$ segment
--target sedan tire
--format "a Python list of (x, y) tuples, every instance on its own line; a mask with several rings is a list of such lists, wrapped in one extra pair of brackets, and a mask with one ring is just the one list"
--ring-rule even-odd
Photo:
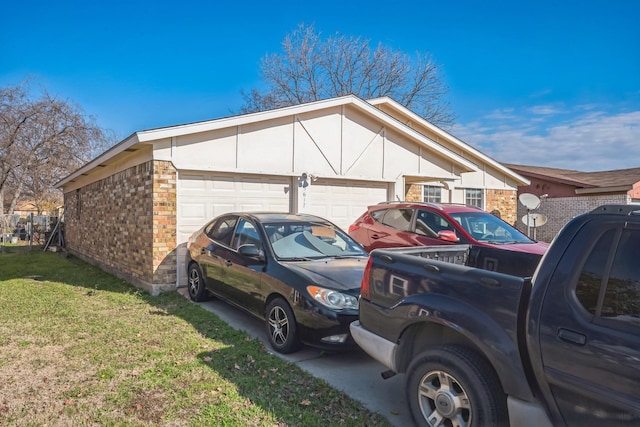
[(272, 300), (268, 305), (266, 309), (266, 324), (267, 336), (270, 344), (275, 351), (284, 354), (288, 354), (297, 351), (300, 347), (300, 343), (298, 335), (297, 326), (293, 311), (283, 298), (278, 297)]
[(500, 427), (509, 425), (505, 397), (497, 377), (487, 361), (469, 349), (459, 346), (445, 346), (423, 352), (412, 361), (407, 372), (406, 381), (406, 394), (412, 416), (418, 426), (433, 427), (455, 426), (466, 427), (470, 425)]
[(203, 276), (199, 267), (196, 263), (192, 263), (189, 267), (188, 272), (188, 288), (189, 296), (191, 300), (196, 302), (200, 302), (206, 299), (207, 293)]

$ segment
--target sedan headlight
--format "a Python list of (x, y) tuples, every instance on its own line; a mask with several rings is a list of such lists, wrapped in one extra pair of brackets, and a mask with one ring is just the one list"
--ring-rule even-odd
[(308, 286), (307, 290), (314, 299), (329, 308), (337, 310), (348, 309), (358, 309), (358, 301), (356, 297), (333, 290), (315, 286)]

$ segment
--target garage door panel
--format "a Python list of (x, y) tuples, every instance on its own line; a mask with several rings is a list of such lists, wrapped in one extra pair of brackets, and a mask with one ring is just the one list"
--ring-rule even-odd
[(312, 182), (307, 191), (305, 212), (317, 215), (329, 219), (344, 230), (360, 215), (365, 211), (367, 206), (387, 200), (389, 183), (380, 182), (329, 181), (320, 179)]
[(206, 204), (201, 202), (199, 203), (185, 203), (181, 206), (182, 210), (182, 218), (185, 223), (193, 224), (194, 222), (198, 223), (202, 217), (206, 216)]
[(238, 175), (214, 173), (191, 173), (184, 172), (178, 174), (178, 222), (177, 227), (178, 253), (178, 279), (180, 284), (184, 284), (186, 276), (186, 269), (184, 265), (186, 254), (186, 241), (191, 234), (212, 219), (225, 213), (237, 211), (289, 211), (291, 194), (290, 188), (291, 178), (253, 175)]

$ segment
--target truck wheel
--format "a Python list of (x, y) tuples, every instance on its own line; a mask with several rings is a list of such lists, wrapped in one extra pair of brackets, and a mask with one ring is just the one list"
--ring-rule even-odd
[(505, 395), (496, 376), (488, 362), (471, 350), (461, 346), (452, 345), (432, 349), (419, 354), (411, 363), (407, 371), (405, 390), (412, 416), (417, 425), (428, 427), (458, 426), (462, 427), (477, 426), (509, 426)]

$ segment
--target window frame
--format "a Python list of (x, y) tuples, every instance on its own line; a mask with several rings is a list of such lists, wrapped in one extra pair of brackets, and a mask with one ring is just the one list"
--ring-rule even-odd
[[(422, 199), (423, 202), (432, 203), (442, 203), (442, 187), (433, 185), (429, 185), (425, 184), (424, 186), (423, 184)], [(437, 190), (437, 194), (427, 194), (432, 192), (431, 191)]]
[[(464, 194), (465, 204), (470, 206), (474, 206), (484, 210), (485, 202), (485, 197), (486, 193), (484, 188), (464, 188)], [(476, 195), (470, 193), (473, 192), (479, 192), (479, 197)], [(475, 200), (479, 201), (479, 204), (474, 203)]]
[[(227, 215), (229, 216), (224, 216), (211, 223), (211, 225), (205, 229), (205, 233), (209, 239), (218, 244), (222, 245), (226, 247), (231, 248), (232, 243), (236, 228), (240, 218), (236, 215)], [(234, 221), (233, 225), (229, 227), (229, 237), (228, 241), (219, 239), (216, 234), (215, 234), (221, 224), (229, 222), (230, 221)]]
[(246, 228), (245, 224), (249, 224), (252, 228), (255, 233), (256, 242), (248, 243), (255, 245), (259, 249), (263, 250), (263, 242), (257, 227), (255, 223), (248, 218), (239, 216), (235, 224), (235, 228), (231, 241), (230, 247), (236, 251), (238, 251), (241, 245), (239, 244), (241, 240), (240, 236), (247, 235), (249, 236), (251, 234), (245, 232)]
[[(403, 232), (413, 232), (413, 219), (415, 212), (415, 208), (389, 208), (382, 217), (381, 221), (379, 223), (387, 227)], [(406, 219), (406, 216), (401, 212), (406, 210), (410, 214), (408, 219), (406, 223), (406, 229), (399, 228), (391, 224), (386, 222), (387, 215), (396, 211), (400, 212), (400, 217)]]

